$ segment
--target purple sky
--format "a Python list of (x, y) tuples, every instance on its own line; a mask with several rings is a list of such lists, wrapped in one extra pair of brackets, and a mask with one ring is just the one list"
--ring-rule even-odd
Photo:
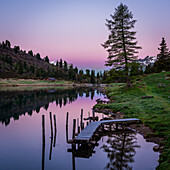
[(159, 52), (157, 49), (161, 41), (164, 36), (169, 48), (170, 42), (170, 9), (169, 11), (170, 4), (170, 0), (140, 0), (142, 1), (134, 0), (87, 0), (86, 1), (80, 0), (8, 0), (0, 1), (0, 20), (1, 24), (0, 33), (0, 42), (7, 39), (14, 45), (18, 45), (25, 51), (31, 50), (35, 53), (39, 52), (43, 59), (47, 54), (51, 61), (62, 58), (70, 63), (72, 63), (80, 68), (86, 68), (100, 70), (105, 69), (104, 64), (107, 58), (107, 54), (101, 45), (107, 39), (109, 32), (105, 25), (105, 19), (110, 19), (110, 14), (113, 14), (115, 9), (121, 2), (127, 5), (134, 15), (134, 19), (138, 19), (135, 28), (137, 35), (138, 45), (142, 46), (142, 50), (139, 51), (139, 57), (143, 58), (149, 55), (155, 55)]

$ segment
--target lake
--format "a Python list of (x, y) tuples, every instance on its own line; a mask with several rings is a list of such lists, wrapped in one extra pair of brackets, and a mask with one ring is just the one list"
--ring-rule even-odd
[[(158, 165), (159, 153), (153, 151), (154, 143), (148, 142), (143, 138), (143, 136), (130, 130), (126, 131), (122, 131), (118, 133), (114, 132), (103, 133), (98, 142), (98, 146), (89, 147), (83, 146), (78, 150), (72, 150), (72, 145), (67, 143), (66, 126), (66, 118), (67, 112), (69, 112), (68, 127), (68, 139), (72, 139), (73, 119), (77, 119), (80, 125), (80, 119), (81, 109), (83, 109), (83, 117), (87, 119), (88, 115), (92, 116), (92, 108), (96, 103), (97, 98), (104, 99), (105, 96), (99, 90), (91, 89), (56, 89), (50, 88), (52, 89), (34, 90), (26, 90), (16, 91), (14, 90), (0, 91), (0, 165), (0, 169), (5, 170), (35, 170), (42, 169), (51, 170), (55, 169), (64, 170), (75, 169), (79, 170), (122, 169), (146, 170), (155, 169)], [(42, 140), (42, 115), (44, 115), (45, 121), (45, 141)], [(53, 135), (51, 139), (50, 112), (52, 113)], [(95, 113), (95, 116), (98, 116), (99, 120), (106, 116), (101, 113)], [(56, 132), (54, 128), (54, 114), (56, 118)], [(84, 120), (84, 126), (88, 122), (88, 120)]]

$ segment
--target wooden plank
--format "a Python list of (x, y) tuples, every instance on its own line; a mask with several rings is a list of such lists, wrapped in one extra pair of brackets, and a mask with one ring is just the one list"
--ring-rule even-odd
[(97, 122), (93, 122), (89, 124), (89, 125), (85, 127), (86, 128), (82, 130), (80, 134), (78, 134), (78, 136), (74, 139), (77, 140), (88, 140), (86, 141), (90, 140), (94, 133), (100, 125), (102, 123), (99, 121)]
[(128, 119), (117, 119), (111, 120), (107, 120), (99, 121), (103, 124), (112, 123), (127, 123), (140, 121), (140, 119), (132, 118)]
[(132, 118), (130, 119), (123, 119), (107, 120), (99, 121), (90, 123), (89, 125), (85, 127), (86, 128), (82, 130), (80, 134), (78, 134), (78, 136), (74, 139), (77, 141), (88, 141), (92, 138), (93, 134), (97, 131), (98, 127), (102, 124), (113, 123), (117, 124), (118, 123), (129, 123), (136, 122), (140, 121), (140, 119)]

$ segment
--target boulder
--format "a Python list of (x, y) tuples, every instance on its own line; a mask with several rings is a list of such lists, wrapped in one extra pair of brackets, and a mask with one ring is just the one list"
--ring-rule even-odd
[(159, 145), (155, 145), (153, 148), (153, 149), (155, 152), (159, 151), (159, 147), (160, 149)]

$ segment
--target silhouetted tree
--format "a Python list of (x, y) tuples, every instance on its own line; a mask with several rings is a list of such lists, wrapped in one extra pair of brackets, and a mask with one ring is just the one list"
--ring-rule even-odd
[(39, 53), (37, 53), (36, 56), (37, 59), (40, 60), (41, 60), (41, 58)]
[(134, 55), (139, 52), (135, 50), (142, 48), (135, 45), (137, 45), (136, 37), (135, 36), (136, 32), (131, 30), (134, 26), (137, 20), (133, 20), (133, 16), (132, 12), (129, 12), (128, 8), (125, 4), (124, 6), (122, 3), (115, 9), (115, 11), (114, 15), (111, 15), (111, 20), (106, 20), (107, 22), (106, 26), (107, 26), (110, 32), (108, 39), (102, 46), (107, 49), (107, 50), (109, 54), (108, 59), (106, 62), (106, 66), (112, 66), (116, 69), (124, 69), (124, 70), (126, 74), (126, 80), (128, 87), (131, 86), (128, 76), (129, 69), (128, 64), (129, 62), (137, 60), (137, 56)]
[(170, 57), (169, 48), (168, 50), (166, 42), (164, 38), (162, 38), (162, 40), (160, 44), (160, 47), (157, 49), (161, 52), (157, 55), (157, 59), (159, 59), (154, 63), (153, 70), (156, 72), (161, 72), (162, 70), (169, 71), (170, 69)]
[(93, 70), (91, 70), (90, 83), (95, 83), (95, 71)]
[(6, 47), (11, 48), (11, 44), (7, 39), (5, 45), (6, 43)]
[(33, 56), (33, 51), (31, 50), (27, 52), (29, 53), (28, 54), (32, 56)]
[(74, 80), (75, 80), (75, 74), (72, 63), (69, 68), (69, 79)]
[(77, 75), (78, 73), (78, 68), (76, 67), (75, 66), (74, 70)]
[(66, 61), (64, 61), (64, 71), (67, 72), (68, 70), (68, 66)]
[(45, 61), (49, 63), (49, 59), (47, 55), (44, 59)]
[(57, 67), (59, 67), (59, 63), (57, 59), (56, 66)]
[(14, 52), (17, 54), (19, 52), (20, 48), (19, 46), (14, 46)]
[(60, 61), (59, 65), (61, 69), (63, 67), (63, 63), (61, 58), (60, 60)]

